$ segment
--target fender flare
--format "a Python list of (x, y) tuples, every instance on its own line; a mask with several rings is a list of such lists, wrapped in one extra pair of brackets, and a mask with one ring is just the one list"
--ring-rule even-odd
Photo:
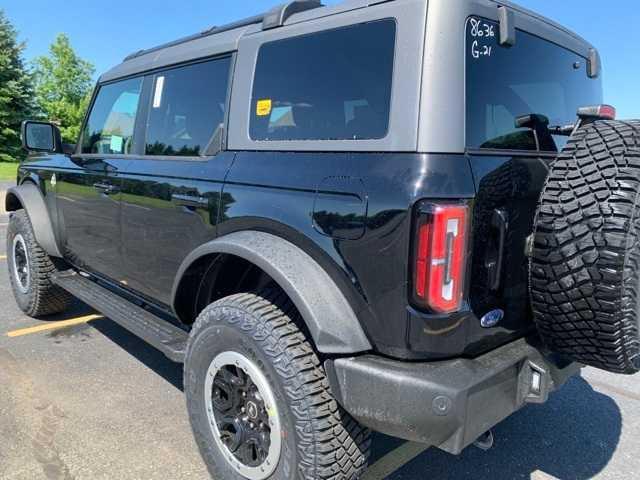
[(245, 259), (263, 270), (284, 290), (296, 307), (304, 320), (319, 351), (324, 353), (339, 354), (352, 354), (372, 350), (371, 345), (348, 301), (326, 271), (311, 257), (297, 246), (280, 237), (268, 233), (256, 231), (243, 231), (229, 234), (198, 247), (183, 262), (177, 274), (172, 293), (172, 303), (175, 307), (176, 298), (183, 275), (194, 262), (206, 255), (215, 254), (229, 254)]
[(23, 208), (26, 212), (32, 225), (37, 243), (51, 256), (63, 258), (63, 256), (57, 243), (49, 213), (43, 195), (35, 184), (28, 182), (19, 186), (10, 188), (7, 192), (5, 200), (5, 210), (8, 212), (13, 212)]

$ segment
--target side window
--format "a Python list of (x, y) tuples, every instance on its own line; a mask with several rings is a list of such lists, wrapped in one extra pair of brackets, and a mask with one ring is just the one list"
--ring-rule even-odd
[(221, 131), (224, 123), (231, 58), (225, 58), (173, 69), (156, 74), (152, 91), (152, 102), (149, 114), (146, 141), (146, 154), (166, 156), (197, 156), (205, 154), (210, 143)]
[(356, 140), (385, 138), (388, 131), (395, 46), (396, 24), (394, 20), (388, 19), (266, 43), (260, 48), (253, 87), (250, 133), (252, 139), (264, 141), (309, 140)]
[(93, 154), (127, 154), (131, 152), (135, 122), (143, 81), (141, 77), (101, 86), (98, 93), (84, 130), (82, 138), (82, 153)]

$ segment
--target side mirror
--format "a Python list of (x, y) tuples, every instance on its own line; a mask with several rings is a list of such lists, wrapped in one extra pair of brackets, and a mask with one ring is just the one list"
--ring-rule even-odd
[(76, 150), (76, 144), (72, 144), (64, 143), (62, 145), (62, 153), (68, 156), (71, 156), (75, 154)]
[(62, 150), (61, 136), (58, 127), (51, 123), (47, 122), (32, 121), (28, 120), (23, 122), (21, 132), (23, 150), (31, 151), (53, 153), (60, 153)]

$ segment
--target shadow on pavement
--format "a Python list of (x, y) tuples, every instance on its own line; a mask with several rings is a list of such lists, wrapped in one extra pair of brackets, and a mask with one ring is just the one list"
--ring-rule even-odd
[(59, 314), (51, 315), (37, 319), (42, 322), (54, 322), (69, 320), (74, 319), (80, 317), (97, 314), (97, 312), (88, 306), (78, 300), (74, 299), (69, 307), (63, 312)]
[(110, 320), (107, 319), (92, 321), (91, 326), (104, 335), (150, 369), (162, 377), (176, 388), (183, 391), (183, 374), (182, 365), (175, 363), (170, 360), (161, 352), (132, 334), (122, 327)]
[[(572, 379), (544, 405), (531, 405), (507, 419), (494, 430), (496, 446), (487, 453), (471, 446), (457, 457), (433, 448), (427, 451), (387, 478), (394, 480), (407, 479), (454, 479), (459, 480), (487, 478), (497, 480), (529, 479), (534, 472), (541, 472), (559, 479), (587, 480), (601, 472), (611, 459), (620, 441), (622, 420), (620, 409), (612, 398), (596, 391), (582, 378), (577, 377)], [(181, 365), (171, 362), (161, 353), (110, 320), (98, 320), (90, 324), (97, 330), (178, 389), (183, 390), (183, 374)], [(373, 441), (372, 463), (402, 444), (399, 440), (376, 434)]]
[(573, 378), (544, 405), (532, 405), (513, 415), (494, 430), (495, 438), (495, 447), (486, 453), (472, 446), (456, 457), (432, 448), (389, 477), (394, 480), (427, 478), (434, 479), (476, 479), (485, 478), (495, 480), (529, 479), (533, 473), (539, 471), (559, 479), (588, 480), (603, 470), (613, 456), (620, 440), (622, 419), (619, 407), (612, 398), (596, 391), (582, 378)]

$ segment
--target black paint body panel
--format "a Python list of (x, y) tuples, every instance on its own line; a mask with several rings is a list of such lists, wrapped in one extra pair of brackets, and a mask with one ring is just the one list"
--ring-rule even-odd
[[(531, 325), (528, 312), (524, 243), (531, 230), (535, 205), (545, 173), (541, 159), (434, 154), (384, 153), (223, 152), (214, 157), (198, 160), (139, 158), (80, 159), (62, 156), (38, 157), (24, 164), (20, 174), (49, 179), (54, 171), (57, 176), (57, 194), (52, 200), (51, 187), (47, 191), (47, 202), (57, 204), (57, 233), (70, 263), (114, 281), (166, 311), (170, 311), (172, 285), (181, 263), (193, 250), (214, 238), (238, 231), (257, 230), (277, 235), (303, 249), (327, 271), (346, 297), (376, 351), (400, 359), (431, 359), (475, 355), (526, 334)], [(448, 316), (435, 316), (412, 308), (409, 303), (409, 268), (414, 204), (423, 199), (466, 201), (474, 209), (468, 292), (464, 312)], [(488, 213), (502, 204), (509, 210), (514, 230), (510, 233), (503, 291), (487, 292), (482, 252), (487, 249), (484, 227)], [(482, 329), (478, 319), (493, 308), (504, 308), (505, 320), (495, 329)], [(113, 184), (113, 192), (96, 190), (95, 184)]]
[[(548, 164), (554, 157), (522, 156), (497, 156), (473, 155), (470, 159), (477, 187), (473, 220), (474, 249), (469, 294), (472, 310), (481, 316), (495, 309), (504, 310), (504, 317), (498, 326), (492, 329), (496, 337), (502, 336), (508, 339), (528, 329), (533, 330), (528, 288), (529, 260), (527, 253), (527, 241), (533, 230), (535, 215), (541, 191), (548, 173)], [(487, 260), (497, 249), (498, 237), (492, 225), (492, 215), (497, 210), (503, 211), (507, 223), (502, 251), (503, 257), (499, 283), (495, 289), (490, 286)]]

